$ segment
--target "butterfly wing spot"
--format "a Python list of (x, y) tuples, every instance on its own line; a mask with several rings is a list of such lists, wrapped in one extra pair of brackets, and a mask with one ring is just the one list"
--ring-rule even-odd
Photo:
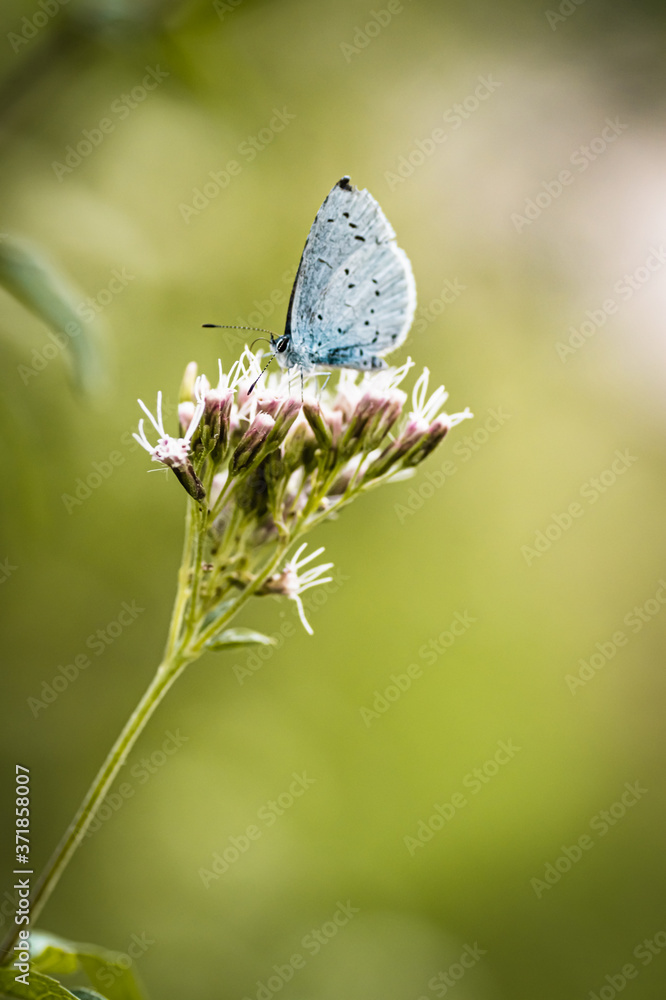
[(342, 214), (344, 218), (349, 218), (349, 212), (343, 212)]
[(366, 242), (365, 241), (365, 237), (364, 237), (360, 235), (356, 235), (354, 238), (358, 241)]

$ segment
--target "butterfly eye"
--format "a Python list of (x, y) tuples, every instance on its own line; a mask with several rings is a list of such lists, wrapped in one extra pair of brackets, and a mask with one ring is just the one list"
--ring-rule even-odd
[(289, 338), (286, 336), (282, 336), (276, 343), (275, 348), (277, 353), (284, 353), (288, 346), (288, 342)]

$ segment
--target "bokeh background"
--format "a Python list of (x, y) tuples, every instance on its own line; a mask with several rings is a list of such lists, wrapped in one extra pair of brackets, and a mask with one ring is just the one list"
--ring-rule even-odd
[[(147, 474), (147, 455), (131, 445), (139, 395), (151, 403), (159, 387), (174, 401), (184, 365), (194, 359), (210, 374), (235, 360), (243, 335), (200, 329), (205, 321), (283, 326), (290, 284), (309, 226), (324, 195), (344, 172), (378, 198), (412, 261), (420, 297), (417, 319), (405, 351), (449, 388), (451, 413), (470, 405), (476, 418), (458, 428), (413, 480), (371, 494), (314, 536), (337, 566), (336, 581), (311, 613), (314, 638), (298, 630), (263, 662), (211, 655), (188, 670), (153, 718), (124, 772), (134, 791), (81, 847), (39, 923), (53, 932), (127, 952), (135, 936), (145, 942), (134, 966), (153, 1000), (286, 997), (314, 1000), (515, 1000), (662, 996), (666, 976), (664, 714), (664, 487), (666, 483), (666, 225), (664, 11), (658, 4), (483, 2), (325, 2), (133, 3), (6, 0), (0, 13), (1, 234), (29, 240), (70, 283), (77, 304), (93, 298), (107, 381), (84, 392), (67, 377), (67, 350), (53, 349), (47, 327), (4, 290), (0, 295), (3, 475), (0, 480), (3, 635), (2, 806), (11, 817), (14, 762), (32, 768), (34, 863), (44, 863), (161, 656), (180, 553), (184, 497), (173, 477)], [(315, 780), (237, 862), (205, 889), (199, 872), (292, 784), (294, 772)], [(125, 601), (144, 610), (51, 704), (35, 712), (30, 701), (118, 615)], [(295, 607), (266, 598), (249, 608), (242, 622), (277, 635)], [(364, 714), (412, 663), (423, 675), (375, 717)], [(458, 793), (467, 802), (418, 849), (410, 839)], [(65, 499), (113, 453), (113, 471), (77, 505)], [(66, 155), (106, 118), (114, 125), (79, 163)], [(176, 754), (160, 752), (169, 731), (184, 738)], [(452, 644), (446, 634), (457, 615), (469, 623)], [(151, 67), (159, 80), (152, 91), (136, 91)], [(315, 951), (306, 936), (324, 925), (324, 943)], [(355, 910), (333, 935), (340, 903)], [(501, 740), (516, 751), (493, 764)], [(4, 854), (3, 881), (11, 885), (11, 855)], [(281, 973), (298, 952), (305, 967)], [(423, 650), (444, 633), (438, 654)], [(277, 109), (286, 123), (270, 132)]]

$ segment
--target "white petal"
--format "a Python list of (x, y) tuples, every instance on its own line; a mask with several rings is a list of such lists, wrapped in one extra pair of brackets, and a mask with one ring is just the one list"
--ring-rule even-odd
[(138, 434), (133, 432), (133, 436), (142, 447), (150, 453), (153, 451), (153, 447), (148, 440), (144, 431), (144, 423), (143, 419), (140, 419), (138, 427)]
[(308, 634), (313, 635), (313, 630), (307, 621), (305, 614), (303, 605), (301, 600), (299, 596), (295, 595), (292, 599), (294, 600), (297, 606), (300, 619), (304, 627)]
[(333, 578), (332, 577), (328, 577), (318, 580), (314, 580), (299, 587), (299, 595), (311, 588), (328, 582), (332, 582)]
[[(164, 437), (165, 432), (160, 420), (159, 424), (140, 398), (137, 401), (159, 435)], [(161, 413), (161, 393), (158, 393), (158, 413)]]

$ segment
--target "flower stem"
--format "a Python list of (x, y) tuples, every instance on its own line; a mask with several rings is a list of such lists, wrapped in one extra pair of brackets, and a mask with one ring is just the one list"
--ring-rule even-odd
[[(99, 807), (148, 721), (168, 690), (187, 665), (199, 656), (200, 652), (187, 649), (194, 631), (193, 614), (187, 615), (188, 602), (193, 601), (197, 591), (201, 569), (201, 557), (202, 537), (205, 532), (205, 518), (195, 502), (190, 501), (187, 508), (186, 527), (183, 554), (165, 654), (152, 680), (107, 756), (73, 819), (37, 882), (30, 898), (30, 923), (34, 924), (73, 855), (88, 831)], [(19, 926), (14, 926), (0, 944), (0, 965), (8, 963), (19, 934)]]
[[(184, 658), (173, 661), (163, 661), (150, 684), (111, 750), (94, 780), (75, 816), (39, 879), (30, 898), (30, 921), (34, 924), (77, 848), (86, 834), (99, 806), (124, 763), (132, 747), (165, 694), (188, 663)], [(0, 963), (7, 962), (18, 937), (19, 929), (17, 925), (7, 935), (0, 946)]]
[(197, 518), (195, 503), (191, 499), (187, 504), (185, 537), (181, 564), (178, 574), (178, 587), (173, 609), (164, 658), (168, 663), (174, 656), (180, 634), (190, 592), (191, 574), (193, 567), (192, 555), (196, 545)]
[(273, 555), (253, 581), (247, 584), (243, 591), (224, 615), (216, 619), (214, 623), (198, 634), (195, 641), (191, 647), (191, 654), (198, 657), (204, 651), (206, 643), (218, 633), (221, 629), (259, 589), (268, 578), (276, 569), (285, 553), (297, 538), (298, 534), (292, 534), (287, 541), (279, 543)]

